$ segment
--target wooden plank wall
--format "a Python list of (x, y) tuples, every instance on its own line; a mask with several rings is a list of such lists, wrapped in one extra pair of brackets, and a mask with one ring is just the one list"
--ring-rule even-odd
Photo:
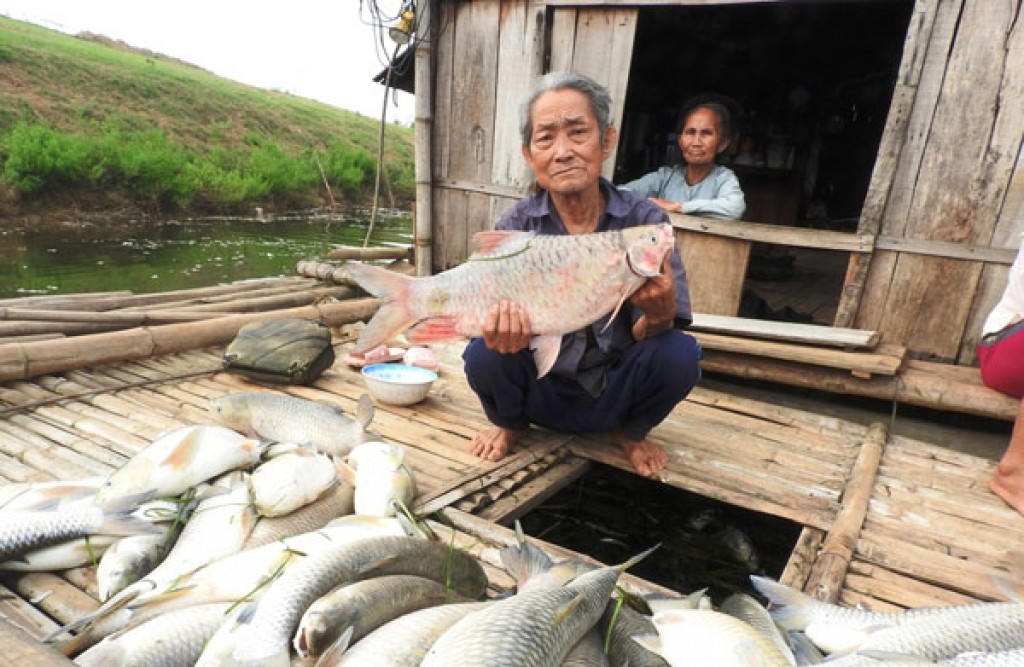
[[(502, 212), (525, 193), (532, 177), (522, 157), (519, 118), (520, 105), (539, 76), (547, 71), (566, 70), (583, 72), (608, 85), (613, 96), (613, 124), (620, 125), (636, 26), (636, 9), (617, 10), (562, 8), (550, 11), (541, 0), (477, 0), (473, 2), (438, 2), (437, 7), (432, 168), (433, 173), (434, 227), (433, 270), (440, 271), (458, 265), (469, 255), (471, 238), (475, 232), (491, 228)], [(605, 163), (606, 175), (612, 174), (614, 155)]]
[[(1024, 50), (1016, 3), (990, 4), (957, 0), (919, 0), (916, 6), (885, 139), (862, 216), (860, 232), (907, 239), (1014, 248), (1019, 245), (1024, 223), (1019, 165), (1024, 115), (1024, 97), (1019, 76)], [(853, 326), (881, 330), (887, 342), (903, 344), (920, 356), (970, 364), (981, 323), (1005, 286), (1007, 266), (876, 249), (858, 301)], [(839, 312), (849, 312), (849, 296), (856, 300), (856, 270)], [(885, 172), (892, 172), (891, 185), (886, 186)]]

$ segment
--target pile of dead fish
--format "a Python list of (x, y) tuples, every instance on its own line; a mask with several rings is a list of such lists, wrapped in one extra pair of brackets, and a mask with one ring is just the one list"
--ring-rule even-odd
[(880, 614), (828, 605), (764, 578), (754, 578), (755, 585), (776, 607), (770, 612), (750, 595), (734, 594), (715, 610), (705, 596), (636, 598), (616, 590), (620, 574), (651, 551), (614, 566), (596, 567), (578, 559), (555, 562), (518, 531), (518, 542), (500, 552), (501, 562), (518, 584), (513, 594), (486, 600), (487, 577), (480, 563), (401, 513), (415, 495), (415, 480), (404, 460), (404, 449), (368, 431), (374, 406), (365, 396), (353, 418), (328, 405), (270, 394), (244, 393), (215, 398), (212, 407), (218, 422), (180, 428), (159, 437), (106, 478), (11, 486), (0, 489), (0, 569), (58, 571), (95, 563), (100, 608), (60, 629), (48, 640), (82, 667), (290, 666), (296, 658), (304, 665), (405, 666), (575, 665), (759, 667), (827, 663), (841, 666), (879, 664), (1021, 665), (1024, 661), (1024, 604), (996, 603)]

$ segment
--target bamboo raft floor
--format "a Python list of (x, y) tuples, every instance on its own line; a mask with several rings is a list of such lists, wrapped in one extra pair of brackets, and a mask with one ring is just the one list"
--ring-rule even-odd
[[(699, 387), (651, 435), (671, 453), (661, 482), (720, 501), (788, 519), (804, 527), (780, 580), (850, 605), (863, 604), (875, 609), (1006, 599), (993, 578), (1020, 582), (1024, 520), (985, 489), (994, 462), (915, 439), (887, 434), (883, 425), (871, 426)], [(220, 370), (222, 348), (192, 351), (53, 374), (0, 385), (0, 484), (106, 475), (171, 427), (213, 422), (206, 406), (211, 398), (234, 391), (269, 391), (336, 403), (351, 414), (364, 389), (359, 373), (340, 362), (348, 344), (340, 343), (336, 365), (309, 386), (259, 385)], [(510, 589), (514, 583), (501, 567), (497, 552), (515, 539), (507, 525), (585, 473), (591, 461), (630, 470), (619, 449), (610, 440), (531, 430), (503, 461), (485, 462), (467, 453), (470, 438), (487, 424), (461, 370), (461, 342), (436, 348), (442, 370), (427, 400), (410, 407), (377, 406), (372, 427), (387, 439), (405, 445), (420, 491), (413, 507), (433, 517), (433, 527), (475, 555), (487, 570), (493, 595)], [(5, 574), (0, 580), (0, 613), (38, 638), (98, 606), (93, 566), (57, 573)], [(640, 592), (665, 589), (626, 574), (622, 583)], [(541, 541), (556, 559), (578, 554)]]

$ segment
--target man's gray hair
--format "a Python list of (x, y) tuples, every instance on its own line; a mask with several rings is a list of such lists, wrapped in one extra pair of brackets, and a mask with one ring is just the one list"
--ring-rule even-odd
[(521, 105), (520, 112), (522, 146), (528, 147), (533, 131), (532, 106), (541, 95), (550, 91), (573, 90), (585, 96), (598, 123), (602, 145), (605, 141), (606, 131), (610, 125), (611, 107), (611, 97), (606, 87), (583, 74), (568, 72), (551, 72), (541, 77), (527, 100)]

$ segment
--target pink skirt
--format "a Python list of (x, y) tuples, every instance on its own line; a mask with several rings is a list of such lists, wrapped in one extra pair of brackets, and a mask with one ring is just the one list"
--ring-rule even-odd
[(1024, 322), (1021, 322), (996, 335), (992, 341), (978, 344), (977, 352), (982, 379), (986, 385), (1003, 393), (1019, 398), (1024, 398)]

